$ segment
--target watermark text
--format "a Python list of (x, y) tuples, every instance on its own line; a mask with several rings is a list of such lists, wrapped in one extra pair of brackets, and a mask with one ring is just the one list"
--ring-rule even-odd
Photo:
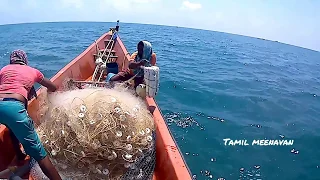
[(249, 141), (245, 139), (241, 140), (233, 140), (229, 138), (224, 138), (226, 139), (223, 139), (225, 147), (226, 146), (250, 146), (248, 145), (255, 146), (292, 146), (294, 142), (294, 140), (280, 140), (272, 139), (268, 140), (266, 139), (256, 140), (252, 140), (250, 143)]

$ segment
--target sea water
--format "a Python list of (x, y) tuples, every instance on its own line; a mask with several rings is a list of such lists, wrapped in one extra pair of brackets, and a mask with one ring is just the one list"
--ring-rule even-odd
[[(147, 40), (152, 43), (154, 51), (157, 55), (157, 63), (160, 68), (160, 90), (156, 99), (191, 171), (193, 176), (197, 179), (256, 179), (271, 180), (320, 179), (320, 119), (320, 52), (281, 43), (254, 38), (217, 32), (174, 27), (120, 23), (120, 37), (131, 54), (135, 51), (137, 43), (141, 40)], [(9, 55), (12, 50), (19, 48), (25, 50), (28, 54), (30, 65), (41, 70), (46, 77), (51, 77), (59, 70), (88, 47), (96, 39), (111, 28), (116, 23), (74, 23), (44, 23), (9, 25), (0, 26), (0, 62), (1, 68), (9, 62)], [(293, 145), (269, 146), (249, 145), (255, 140), (294, 140)], [(248, 146), (223, 144), (226, 137), (235, 140), (247, 140)]]

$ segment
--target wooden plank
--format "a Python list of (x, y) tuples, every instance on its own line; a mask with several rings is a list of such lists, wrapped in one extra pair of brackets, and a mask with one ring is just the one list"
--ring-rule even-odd
[[(107, 49), (106, 52), (107, 53), (111, 51), (111, 53), (116, 53), (116, 51), (115, 50)], [(103, 53), (105, 49), (101, 49), (99, 50), (102, 54)]]
[[(111, 55), (111, 56), (108, 57), (110, 58), (118, 58), (118, 56)], [(96, 54), (93, 54), (95, 58), (99, 55)], [(105, 55), (101, 58), (104, 59), (102, 58), (107, 58), (107, 55)]]

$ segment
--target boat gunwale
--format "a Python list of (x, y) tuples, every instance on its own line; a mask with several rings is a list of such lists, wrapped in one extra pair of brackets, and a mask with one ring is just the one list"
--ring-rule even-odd
[[(176, 179), (186, 180), (191, 179), (191, 172), (177, 143), (173, 136), (171, 131), (167, 123), (164, 119), (164, 117), (157, 103), (154, 98), (147, 97), (145, 100), (146, 103), (149, 107), (154, 106), (155, 108), (152, 113), (153, 114), (153, 118), (155, 122), (157, 130), (161, 135), (160, 136), (164, 147), (159, 148), (166, 153), (165, 159), (166, 163), (170, 162), (171, 168), (173, 168), (174, 174)], [(92, 50), (96, 46), (95, 42), (94, 42), (89, 46), (81, 53), (72, 60), (57, 72), (50, 80), (54, 82), (60, 80), (61, 76)], [(127, 59), (130, 59), (130, 54), (118, 35), (116, 40), (119, 44), (122, 51), (123, 51), (124, 55)], [(98, 43), (105, 40), (106, 37), (112, 33), (110, 31), (105, 33), (99, 38), (95, 41)], [(39, 96), (47, 89), (42, 86), (35, 92)], [(0, 124), (0, 133), (6, 129), (5, 125)], [(33, 98), (28, 104), (34, 103), (34, 101), (38, 101), (38, 99)], [(61, 82), (58, 87), (62, 85)], [(162, 129), (160, 131), (158, 127)], [(158, 167), (161, 169), (164, 167)]]

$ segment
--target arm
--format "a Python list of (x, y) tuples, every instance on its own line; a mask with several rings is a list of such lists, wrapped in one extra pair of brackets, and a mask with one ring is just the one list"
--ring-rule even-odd
[(129, 69), (136, 69), (142, 65), (142, 62), (135, 62), (134, 59), (136, 58), (137, 54), (137, 52), (136, 52), (132, 54), (129, 61)]
[(36, 70), (36, 77), (35, 81), (37, 82), (43, 86), (45, 86), (49, 91), (54, 92), (58, 89), (57, 88), (56, 85), (52, 83), (49, 79), (45, 78), (43, 74), (38, 70)]
[(129, 69), (136, 69), (143, 65), (143, 61), (139, 62), (133, 62), (133, 61), (129, 63)]
[(47, 78), (43, 78), (43, 80), (38, 83), (41, 84), (43, 86), (47, 87), (49, 91), (54, 92), (58, 89), (57, 88), (55, 84), (52, 83), (54, 82), (52, 82), (48, 79)]
[(151, 59), (150, 60), (150, 64), (153, 66), (157, 65), (156, 64), (156, 55), (157, 54), (153, 53)]

